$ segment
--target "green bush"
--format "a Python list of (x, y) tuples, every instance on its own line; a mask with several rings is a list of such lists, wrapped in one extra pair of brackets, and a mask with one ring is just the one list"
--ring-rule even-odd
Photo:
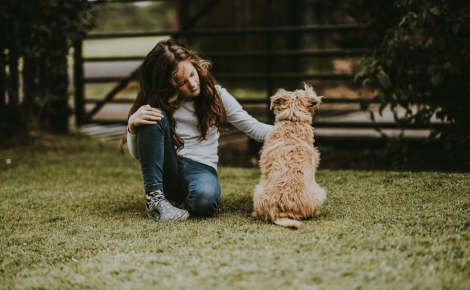
[[(2, 78), (0, 82), (7, 88), (9, 98), (7, 103), (3, 94), (0, 94), (0, 140), (4, 140), (22, 131), (37, 127), (55, 132), (67, 132), (69, 111), (67, 103), (68, 96), (67, 91), (68, 80), (67, 73), (67, 56), (74, 41), (83, 38), (85, 34), (92, 26), (92, 18), (89, 11), (91, 6), (87, 1), (79, 0), (60, 1), (56, 0), (6, 0), (0, 7), (0, 31), (2, 31), (2, 42), (0, 46), (0, 69)], [(22, 64), (23, 98), (19, 98), (19, 68)]]
[[(413, 124), (430, 127), (431, 131), (430, 138), (442, 140), (449, 156), (470, 156), (470, 6), (467, 0), (399, 0), (395, 1), (353, 0), (346, 2), (350, 13), (358, 20), (367, 24), (366, 34), (376, 43), (372, 54), (365, 59), (356, 75), (356, 79), (362, 79), (365, 86), (378, 90), (377, 100), (381, 100), (380, 113), (388, 106), (394, 113), (396, 122), (402, 130), (408, 125)], [(446, 123), (446, 126), (436, 126), (430, 123), (433, 116)], [(405, 115), (397, 115), (399, 106), (406, 110)]]

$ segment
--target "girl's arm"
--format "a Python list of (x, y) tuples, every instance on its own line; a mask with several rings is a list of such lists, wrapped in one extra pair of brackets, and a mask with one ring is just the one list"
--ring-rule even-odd
[(246, 134), (250, 137), (257, 141), (262, 142), (267, 138), (267, 136), (273, 127), (272, 125), (265, 124), (260, 122), (247, 113), (232, 95), (229, 94), (226, 89), (221, 88), (219, 85), (216, 85), (227, 113), (227, 120), (234, 126), (238, 129)]

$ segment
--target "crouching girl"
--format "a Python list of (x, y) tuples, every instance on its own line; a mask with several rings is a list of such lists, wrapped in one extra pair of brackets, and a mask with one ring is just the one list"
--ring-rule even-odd
[(127, 135), (122, 138), (120, 145), (121, 152), (126, 141), (131, 155), (140, 161), (147, 201), (147, 216), (152, 219), (178, 221), (187, 219), (191, 215), (203, 217), (210, 217), (214, 215), (221, 198), (221, 191), (217, 176), (218, 148), (218, 141), (220, 133), (227, 121), (252, 138), (261, 142), (265, 140), (273, 126), (262, 123), (251, 117), (227, 91), (219, 86), (209, 72), (210, 63), (200, 58), (197, 54), (175, 40), (169, 39), (160, 42), (149, 52), (140, 69), (139, 76), (140, 90), (129, 113)]

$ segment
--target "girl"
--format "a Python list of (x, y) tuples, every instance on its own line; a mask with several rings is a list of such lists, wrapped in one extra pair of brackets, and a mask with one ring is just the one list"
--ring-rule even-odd
[(191, 215), (209, 217), (214, 215), (220, 200), (221, 193), (216, 171), (218, 159), (217, 153), (219, 133), (227, 121), (252, 138), (261, 142), (265, 140), (273, 126), (262, 123), (251, 117), (227, 91), (219, 86), (209, 72), (210, 63), (200, 58), (197, 54), (175, 40), (170, 39), (159, 42), (150, 52), (145, 59), (139, 71), (140, 90), (129, 113), (127, 135), (122, 138), (120, 145), (121, 154), (124, 143), (128, 140), (128, 149), (133, 157), (140, 160), (147, 200), (147, 217), (158, 220), (185, 220)]

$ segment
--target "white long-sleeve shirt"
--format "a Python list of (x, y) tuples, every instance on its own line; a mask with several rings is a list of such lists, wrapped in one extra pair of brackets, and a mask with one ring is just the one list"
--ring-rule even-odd
[[(198, 129), (198, 118), (194, 115), (195, 111), (194, 101), (192, 102), (183, 102), (180, 108), (174, 112), (174, 116), (176, 123), (176, 132), (184, 142), (184, 146), (179, 153), (179, 155), (210, 166), (217, 169), (218, 157), (218, 145), (219, 133), (216, 127), (209, 127), (205, 140), (200, 141), (198, 140), (201, 135)], [(227, 114), (227, 120), (238, 129), (257, 141), (261, 142), (265, 140), (273, 126), (259, 122), (245, 111), (232, 95), (218, 85), (215, 85), (221, 98)], [(135, 159), (139, 159), (137, 148), (137, 135), (128, 132), (127, 140), (130, 153)]]

